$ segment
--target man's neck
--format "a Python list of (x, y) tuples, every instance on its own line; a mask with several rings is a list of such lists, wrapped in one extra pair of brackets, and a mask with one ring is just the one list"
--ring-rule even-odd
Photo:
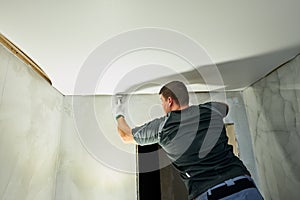
[(181, 106), (178, 105), (174, 106), (171, 110), (171, 111), (182, 110), (183, 110), (189, 107), (189, 105)]

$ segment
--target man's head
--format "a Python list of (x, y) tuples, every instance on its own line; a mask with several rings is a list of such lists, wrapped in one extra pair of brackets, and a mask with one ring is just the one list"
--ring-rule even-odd
[(173, 110), (180, 110), (184, 108), (188, 107), (189, 103), (189, 95), (186, 87), (185, 84), (179, 81), (172, 81), (163, 86), (159, 92), (159, 93), (161, 97), (162, 105), (165, 112), (166, 113), (167, 113)]

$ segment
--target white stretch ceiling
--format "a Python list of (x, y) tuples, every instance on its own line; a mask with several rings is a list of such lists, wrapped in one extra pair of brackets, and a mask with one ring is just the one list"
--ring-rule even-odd
[[(197, 0), (186, 1), (172, 0), (155, 0), (151, 1), (141, 0), (88, 0), (84, 1), (56, 0), (0, 0), (0, 32), (20, 48), (40, 66), (50, 78), (54, 87), (66, 95), (81, 94), (109, 94), (115, 92), (118, 86), (120, 91), (129, 88), (142, 89), (148, 88), (142, 83), (151, 81), (155, 84), (159, 82), (171, 80), (177, 74), (184, 74), (198, 91), (211, 90), (216, 87), (224, 85), (226, 90), (240, 90), (250, 85), (283, 63), (291, 59), (300, 52), (300, 0), (233, 1)], [(215, 83), (206, 80), (215, 80), (215, 77), (206, 77), (202, 80), (194, 75), (197, 70), (203, 75), (201, 66), (214, 67), (223, 84)], [(208, 57), (192, 61), (188, 57), (194, 53), (191, 41), (195, 42)], [(177, 40), (176, 36), (189, 38), (187, 42)], [(163, 32), (160, 34), (151, 34), (151, 30)], [(148, 44), (136, 43), (148, 39)], [(167, 47), (163, 45), (168, 40)], [(173, 48), (179, 48), (178, 53)], [(130, 39), (126, 40), (126, 33)], [(140, 31), (145, 31), (140, 36)], [(90, 69), (89, 64), (93, 65)]]

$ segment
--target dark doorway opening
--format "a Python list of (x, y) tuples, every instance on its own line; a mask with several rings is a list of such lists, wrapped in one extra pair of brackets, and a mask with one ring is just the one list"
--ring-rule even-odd
[[(159, 158), (157, 150), (159, 149), (159, 145), (155, 144), (154, 145), (140, 146), (138, 146), (138, 172), (139, 170), (138, 177), (138, 192), (139, 200), (161, 200), (160, 174), (159, 165)], [(157, 170), (152, 170), (155, 169)]]

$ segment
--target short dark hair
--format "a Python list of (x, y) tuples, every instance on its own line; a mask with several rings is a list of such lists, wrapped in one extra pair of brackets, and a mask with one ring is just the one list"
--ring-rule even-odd
[(184, 106), (189, 104), (189, 95), (187, 89), (187, 88), (183, 82), (177, 81), (173, 81), (166, 84), (160, 89), (159, 94), (160, 94), (166, 99), (169, 97), (173, 98), (176, 103), (180, 106)]

